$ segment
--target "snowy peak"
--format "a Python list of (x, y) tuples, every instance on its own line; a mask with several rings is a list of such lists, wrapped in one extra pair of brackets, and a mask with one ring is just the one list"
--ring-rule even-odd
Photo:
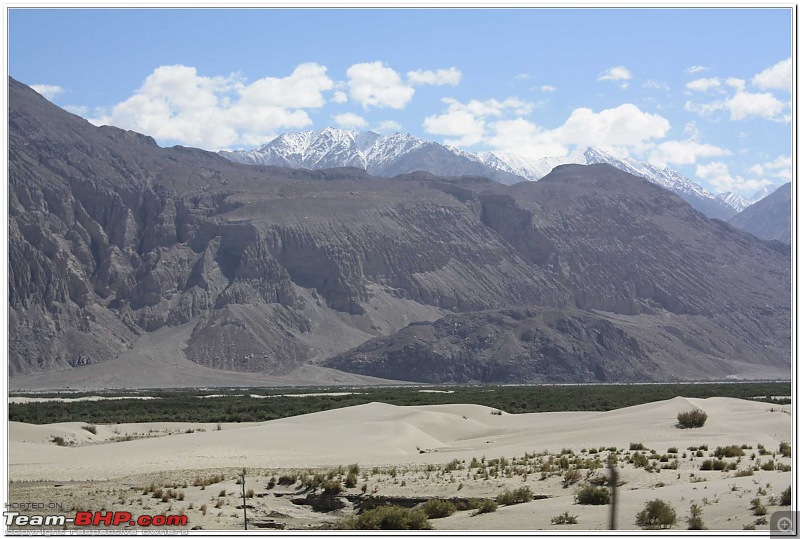
[(753, 202), (731, 193), (715, 195), (677, 171), (667, 168), (659, 168), (648, 163), (625, 157), (619, 157), (605, 149), (590, 147), (580, 148), (565, 156), (534, 158), (498, 151), (475, 153), (421, 139), (408, 134), (396, 133), (384, 135), (369, 131), (361, 132), (329, 127), (321, 130), (282, 134), (267, 144), (249, 151), (219, 152), (226, 158), (246, 164), (260, 164), (313, 169), (340, 167), (359, 167), (372, 174), (389, 176), (421, 170), (440, 175), (481, 175), (509, 184), (525, 180), (537, 180), (550, 173), (554, 167), (564, 164), (609, 164), (628, 173), (644, 178), (677, 194), (709, 217), (728, 219), (748, 206)]

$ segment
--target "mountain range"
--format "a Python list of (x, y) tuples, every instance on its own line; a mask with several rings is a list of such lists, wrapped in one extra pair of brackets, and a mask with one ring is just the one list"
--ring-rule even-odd
[(782, 243), (763, 241), (720, 220), (707, 218), (671, 191), (608, 164), (560, 165), (538, 181), (507, 185), (476, 175), (438, 176), (425, 171), (376, 177), (359, 166), (315, 170), (235, 163), (214, 153), (186, 147), (161, 148), (148, 136), (110, 126), (98, 127), (53, 105), (24, 84), (9, 79), (9, 261), (9, 371), (11, 387), (146, 387), (288, 383), (360, 383), (382, 379), (447, 382), (596, 382), (786, 377), (790, 374), (790, 248)]
[(610, 152), (590, 147), (577, 150), (567, 156), (535, 159), (504, 152), (483, 152), (475, 153), (400, 133), (382, 135), (372, 132), (361, 132), (328, 127), (323, 130), (286, 133), (253, 150), (221, 151), (221, 155), (236, 162), (313, 169), (350, 166), (361, 168), (374, 175), (391, 176), (420, 170), (443, 176), (471, 175), (488, 177), (504, 184), (512, 184), (527, 180), (538, 180), (550, 172), (555, 166), (563, 164), (610, 164), (624, 171), (644, 178), (670, 190), (710, 217), (728, 219), (750, 205), (751, 201), (732, 193), (714, 195), (695, 182), (676, 171), (668, 168), (659, 168), (644, 162), (616, 156)]
[(791, 182), (787, 182), (771, 193), (728, 220), (729, 223), (760, 238), (768, 240), (777, 240), (787, 244), (791, 243)]

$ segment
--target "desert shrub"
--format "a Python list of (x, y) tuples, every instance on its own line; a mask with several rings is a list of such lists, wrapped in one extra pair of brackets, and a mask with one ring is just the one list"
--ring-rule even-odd
[(791, 471), (791, 466), (790, 464), (778, 463), (777, 466), (777, 471), (782, 472), (786, 472)]
[(68, 444), (64, 437), (60, 436), (52, 436), (51, 439), (52, 442), (59, 446), (67, 446)]
[(246, 493), (246, 498), (254, 498), (255, 496), (255, 494), (254, 489), (248, 489)]
[(791, 486), (787, 487), (781, 494), (780, 499), (780, 505), (783, 506), (787, 506), (791, 505)]
[(204, 516), (206, 515), (207, 511), (207, 504), (204, 503), (200, 508), (200, 510)]
[(461, 463), (458, 459), (454, 459), (445, 466), (444, 471), (446, 472), (450, 472), (462, 469)]
[(676, 514), (674, 508), (668, 503), (660, 499), (657, 499), (646, 502), (644, 509), (637, 514), (635, 524), (645, 529), (664, 529), (671, 528), (676, 522)]
[(773, 460), (769, 460), (761, 466), (762, 469), (768, 471), (774, 471), (775, 469), (775, 463)]
[(732, 445), (734, 446), (717, 447), (713, 455), (718, 458), (726, 458), (744, 456), (745, 454), (743, 450), (740, 446)]
[(780, 442), (778, 452), (784, 457), (791, 457), (791, 445), (787, 442)]
[(224, 500), (220, 499), (218, 499), (215, 504), (215, 508), (222, 508), (224, 505)]
[(707, 414), (702, 410), (695, 409), (688, 411), (680, 412), (677, 417), (678, 422), (681, 428), (698, 428), (703, 427), (707, 419)]
[(564, 513), (551, 518), (551, 524), (556, 525), (577, 524), (577, 516), (571, 515), (565, 511)]
[(281, 475), (278, 480), (278, 485), (287, 486), (293, 485), (297, 480), (297, 475), (293, 474), (288, 474), (286, 475)]
[(496, 500), (498, 504), (507, 505), (530, 502), (533, 498), (533, 494), (529, 487), (522, 487), (512, 491), (506, 490), (499, 495)]
[(345, 480), (345, 487), (348, 488), (352, 488), (356, 486), (358, 479), (356, 474), (351, 471), (352, 472), (349, 472)]
[(341, 493), (343, 489), (341, 482), (337, 480), (325, 480), (322, 484), (323, 491), (323, 495), (332, 496)]
[(477, 511), (471, 516), (488, 513), (495, 512), (498, 508), (498, 503), (492, 500), (484, 499), (486, 500), (479, 500), (474, 508)]
[(750, 467), (749, 469), (737, 471), (736, 476), (736, 477), (740, 477), (751, 476), (754, 474), (754, 470)]
[(341, 520), (335, 524), (334, 528), (345, 530), (430, 530), (431, 526), (425, 513), (419, 509), (410, 509), (392, 505), (385, 505), (366, 511), (357, 516), (351, 517)]
[(275, 487), (276, 483), (276, 479), (273, 475), (273, 477), (271, 477), (267, 484), (267, 489), (272, 489)]
[(451, 515), (457, 511), (455, 504), (447, 500), (437, 499), (431, 499), (424, 503), (421, 508), (429, 519), (443, 518)]
[(608, 488), (604, 487), (590, 485), (586, 485), (576, 493), (575, 498), (578, 504), (589, 505), (602, 505), (610, 503), (610, 491)]
[(225, 497), (226, 495), (226, 490), (224, 489), (222, 489), (218, 495), (218, 497)]
[(646, 454), (643, 454), (638, 452), (633, 455), (632, 461), (635, 467), (642, 467), (646, 468), (649, 464), (649, 460)]
[(562, 480), (562, 484), (565, 489), (581, 480), (582, 476), (581, 472), (577, 469), (571, 468), (566, 471), (563, 476)]
[(91, 424), (86, 424), (88, 425), (83, 425), (81, 428), (95, 435), (97, 434), (97, 428), (96, 426)]
[(730, 465), (723, 460), (715, 459), (705, 459), (702, 463), (699, 470), (706, 471), (714, 470), (717, 471), (724, 471), (728, 469)]
[(356, 463), (348, 466), (348, 473), (352, 473), (356, 475), (358, 475), (360, 471), (360, 466)]
[(156, 488), (158, 489), (153, 490), (152, 498), (156, 499), (160, 499), (162, 498), (164, 494), (162, 489), (160, 488)]
[(702, 512), (702, 508), (696, 504), (693, 503), (690, 508), (690, 516), (687, 520), (688, 528), (690, 530), (705, 530), (706, 528), (703, 521), (701, 516)]
[(637, 451), (646, 450), (645, 446), (641, 443), (630, 443), (628, 448), (632, 451)]
[(767, 514), (767, 509), (763, 504), (760, 498), (756, 497), (751, 502), (750, 508), (755, 516), (763, 516)]

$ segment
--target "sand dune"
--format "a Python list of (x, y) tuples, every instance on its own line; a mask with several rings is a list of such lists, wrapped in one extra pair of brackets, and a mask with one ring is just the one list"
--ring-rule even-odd
[[(297, 468), (327, 466), (357, 462), (364, 464), (418, 464), (484, 455), (491, 457), (535, 451), (604, 446), (627, 447), (630, 442), (642, 442), (660, 451), (677, 444), (705, 443), (710, 446), (742, 443), (774, 445), (791, 437), (789, 407), (727, 398), (689, 399), (679, 398), (606, 412), (578, 412), (494, 415), (491, 408), (474, 405), (455, 405), (404, 407), (374, 403), (254, 424), (226, 425), (218, 432), (212, 424), (150, 424), (99, 426), (97, 436), (82, 429), (83, 423), (65, 423), (40, 426), (10, 423), (9, 475), (13, 480), (60, 480), (107, 479), (138, 473), (187, 469), (211, 469), (229, 467)], [(676, 429), (676, 413), (694, 407), (706, 410), (710, 417), (702, 429)], [(52, 435), (74, 440), (76, 446), (60, 447), (50, 442)], [(102, 443), (129, 435), (148, 435), (157, 437)]]

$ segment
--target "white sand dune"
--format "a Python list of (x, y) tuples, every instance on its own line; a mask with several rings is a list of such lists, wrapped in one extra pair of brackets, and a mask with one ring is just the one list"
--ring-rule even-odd
[[(102, 480), (142, 473), (243, 467), (266, 468), (303, 468), (355, 463), (370, 465), (407, 465), (448, 462), (454, 458), (509, 456), (531, 451), (607, 446), (628, 447), (629, 442), (641, 442), (662, 452), (672, 445), (705, 444), (713, 446), (744, 443), (776, 446), (779, 441), (790, 439), (792, 420), (789, 407), (728, 398), (688, 399), (678, 398), (606, 412), (577, 412), (493, 415), (491, 408), (474, 405), (453, 405), (405, 407), (374, 403), (254, 424), (224, 425), (220, 432), (211, 424), (172, 423), (98, 426), (98, 435), (93, 435), (81, 428), (85, 423), (67, 423), (37, 426), (10, 422), (9, 477), (13, 480)], [(702, 429), (680, 429), (675, 426), (677, 412), (693, 408), (703, 408), (710, 417)], [(109, 443), (60, 447), (50, 442), (51, 436), (64, 436), (82, 445), (130, 434), (136, 435), (152, 430), (161, 436)]]

